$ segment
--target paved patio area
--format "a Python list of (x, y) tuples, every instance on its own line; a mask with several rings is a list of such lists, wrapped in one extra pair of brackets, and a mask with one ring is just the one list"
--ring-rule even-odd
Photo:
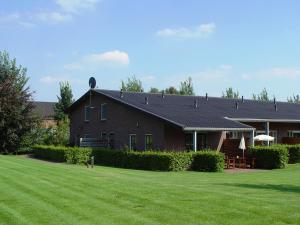
[(227, 173), (248, 173), (255, 172), (264, 171), (266, 170), (256, 169), (252, 169), (246, 168), (248, 169), (240, 168), (235, 168), (233, 169), (224, 169), (224, 172)]

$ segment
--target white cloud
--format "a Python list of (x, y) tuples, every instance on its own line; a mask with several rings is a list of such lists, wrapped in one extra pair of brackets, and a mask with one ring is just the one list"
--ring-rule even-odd
[(100, 66), (110, 65), (111, 66), (120, 66), (118, 65), (124, 66), (128, 65), (130, 61), (129, 58), (128, 53), (122, 51), (116, 50), (112, 51), (110, 51), (102, 53), (95, 53), (89, 54), (83, 57), (77, 62), (71, 63), (64, 66), (64, 68), (70, 70), (91, 69), (96, 68)]
[(100, 0), (53, 0), (57, 5), (56, 9), (52, 11), (45, 11), (20, 13), (20, 12), (7, 13), (7, 14), (0, 13), (0, 24), (6, 24), (13, 23), (28, 28), (32, 28), (37, 26), (36, 23), (40, 22), (55, 23), (53, 24), (69, 22), (73, 20), (77, 14), (79, 14), (83, 11), (90, 10), (94, 9), (96, 5)]
[(256, 79), (267, 80), (279, 78), (282, 79), (293, 79), (300, 78), (300, 68), (292, 67), (276, 67), (272, 68), (243, 74), (242, 77), (243, 79), (247, 80)]
[(208, 37), (215, 32), (216, 26), (214, 23), (208, 23), (206, 24), (202, 24), (193, 28), (188, 28), (184, 27), (178, 28), (168, 28), (161, 30), (157, 31), (156, 34), (158, 37), (173, 38), (182, 39), (201, 38), (206, 38)]
[(67, 12), (73, 13), (77, 13), (81, 10), (91, 10), (95, 8), (96, 4), (99, 0), (55, 0), (55, 1), (61, 8), (63, 10)]
[(72, 84), (83, 84), (87, 82), (79, 79), (75, 79), (68, 75), (56, 76), (52, 76), (48, 75), (40, 78), (40, 82), (46, 84), (50, 85), (52, 84), (56, 84), (60, 82), (68, 82)]
[(0, 15), (0, 23), (6, 25), (10, 23), (14, 23), (25, 28), (32, 28), (36, 27), (36, 24), (29, 21), (29, 18), (26, 19), (25, 16), (18, 12), (13, 12), (15, 13), (1, 14)]
[(57, 23), (72, 21), (73, 17), (71, 14), (67, 14), (59, 12), (41, 12), (43, 13), (39, 13), (36, 15), (39, 20), (52, 23), (52, 22)]

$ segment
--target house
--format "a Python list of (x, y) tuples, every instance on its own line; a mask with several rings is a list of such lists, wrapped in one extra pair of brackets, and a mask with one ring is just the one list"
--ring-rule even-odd
[(80, 145), (81, 138), (89, 138), (107, 141), (114, 149), (120, 149), (127, 145), (130, 149), (143, 150), (153, 149), (176, 150), (198, 150), (208, 148), (220, 150), (224, 148), (232, 148), (232, 144), (237, 146), (243, 134), (249, 146), (254, 144), (254, 136), (258, 134), (268, 134), (275, 137), (275, 143), (300, 143), (300, 104), (294, 104), (282, 102), (262, 102), (243, 99), (229, 99), (204, 96), (185, 96), (161, 94), (138, 93), (108, 90), (91, 89), (69, 107), (70, 127), (70, 142), (74, 145)]
[(34, 108), (34, 113), (40, 117), (42, 121), (42, 127), (47, 128), (51, 126), (55, 126), (56, 124), (56, 122), (54, 118), (54, 108), (55, 102), (47, 102), (35, 101), (33, 102)]

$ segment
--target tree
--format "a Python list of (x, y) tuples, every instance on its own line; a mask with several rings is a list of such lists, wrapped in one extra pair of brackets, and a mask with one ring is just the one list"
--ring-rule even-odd
[(22, 146), (24, 137), (35, 127), (37, 119), (33, 112), (32, 93), (27, 85), (28, 79), (26, 75), (27, 69), (16, 64), (16, 59), (11, 60), (7, 52), (0, 52), (0, 152), (10, 153), (19, 150)]
[(122, 79), (121, 84), (121, 88), (123, 91), (140, 92), (144, 92), (144, 89), (143, 89), (141, 80), (137, 79), (135, 75), (134, 74), (131, 78), (129, 77), (128, 77), (126, 82), (125, 83)]
[(66, 113), (67, 108), (74, 102), (72, 91), (70, 84), (67, 82), (60, 82), (60, 96), (57, 96), (58, 100), (59, 101), (55, 104), (54, 109), (55, 114), (54, 117), (57, 121), (65, 120), (67, 118)]
[(226, 89), (225, 94), (223, 91), (222, 96), (223, 98), (234, 99), (238, 99), (239, 97), (239, 93), (238, 91), (234, 91), (232, 87), (228, 87), (230, 88)]
[(300, 101), (300, 95), (294, 95), (286, 100), (289, 102), (292, 103), (298, 103), (299, 105)]
[(195, 95), (193, 86), (192, 82), (192, 78), (190, 77), (188, 77), (188, 79), (182, 82), (181, 82), (179, 90), (180, 95)]
[(158, 88), (152, 87), (151, 87), (149, 91), (149, 93), (161, 93), (161, 92)]
[(254, 93), (253, 96), (253, 100), (262, 101), (266, 102), (270, 101), (267, 90), (265, 89), (267, 88), (264, 88), (261, 93), (256, 95)]
[(174, 96), (174, 94), (178, 95), (179, 93), (179, 92), (175, 87), (171, 86), (170, 87), (165, 89), (165, 93), (168, 94), (173, 94)]

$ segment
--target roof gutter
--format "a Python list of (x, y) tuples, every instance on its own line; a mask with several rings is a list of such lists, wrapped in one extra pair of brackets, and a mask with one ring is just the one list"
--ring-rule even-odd
[(245, 122), (270, 122), (287, 123), (300, 123), (300, 120), (294, 119), (262, 119), (246, 118), (233, 118), (225, 117), (225, 119), (232, 120), (232, 121)]
[(206, 127), (208, 128), (202, 127), (186, 127), (182, 130), (187, 131), (252, 131), (256, 129), (254, 128), (216, 128)]

